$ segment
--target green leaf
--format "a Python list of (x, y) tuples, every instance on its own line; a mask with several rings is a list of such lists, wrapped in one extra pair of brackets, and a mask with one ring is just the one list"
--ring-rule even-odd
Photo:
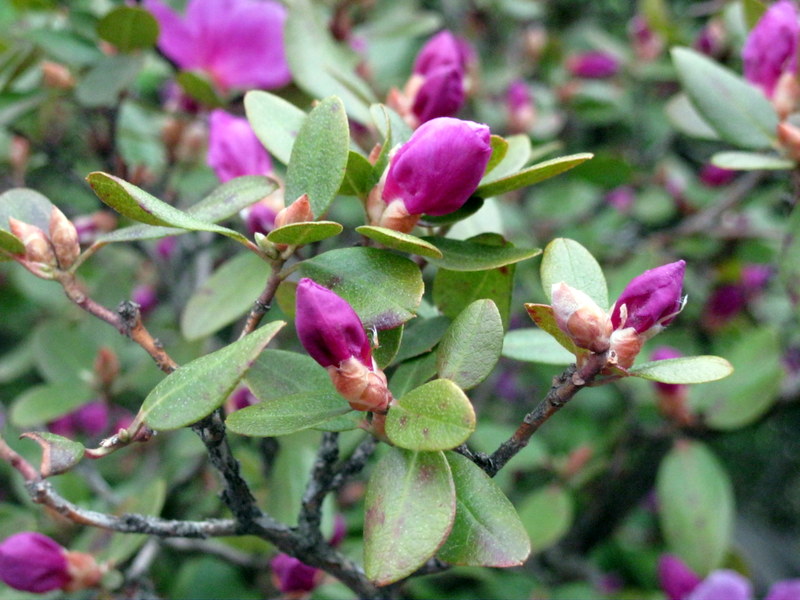
[(374, 327), (379, 330), (394, 328), (411, 319), (421, 300), (423, 289), (422, 277), (419, 269), (413, 261), (388, 251), (371, 248), (343, 248), (324, 253), (302, 263), (299, 269), (301, 276), (309, 277), (319, 284), (329, 288), (349, 302), (361, 319), (366, 329)]
[(451, 319), (444, 316), (437, 316), (429, 318), (418, 318), (413, 320), (406, 325), (406, 330), (401, 347), (396, 357), (398, 361), (402, 361), (430, 351), (440, 340), (451, 323)]
[(367, 577), (379, 585), (385, 585), (408, 576), (434, 555), (447, 538), (453, 524), (456, 508), (455, 488), (448, 463), (442, 452), (414, 452), (391, 447), (374, 469), (368, 485), (365, 502), (364, 547), (364, 566)]
[(322, 395), (335, 392), (327, 371), (307, 355), (289, 351), (267, 349), (262, 352), (245, 376), (245, 381), (254, 395), (261, 401), (279, 400), (284, 397), (304, 393), (311, 393), (316, 392)]
[(689, 384), (702, 383), (719, 380), (733, 373), (733, 366), (722, 357), (706, 355), (685, 357), (648, 362), (634, 367), (628, 371), (630, 375), (664, 383), (675, 384)]
[(699, 442), (679, 440), (660, 465), (657, 478), (657, 490), (660, 509), (659, 514), (662, 531), (671, 551), (681, 557), (691, 569), (702, 576), (721, 566), (729, 548), (733, 528), (734, 500), (730, 482), (726, 472), (706, 446)]
[[(381, 154), (383, 155), (385, 150), (387, 154), (393, 146), (401, 145), (407, 142), (414, 132), (397, 112), (383, 104), (373, 104), (370, 108), (370, 113), (374, 124), (385, 141), (385, 146)], [(376, 164), (376, 168), (381, 163), (380, 159)]]
[(42, 450), (42, 455), (39, 470), (41, 476), (45, 478), (67, 472), (80, 462), (84, 458), (85, 449), (82, 444), (58, 435), (46, 432), (25, 432), (19, 437), (30, 439), (38, 444)]
[(134, 185), (119, 178), (102, 172), (93, 172), (86, 178), (92, 188), (100, 199), (121, 214), (137, 221), (147, 224), (174, 227), (192, 231), (207, 231), (221, 234), (241, 242), (246, 242), (246, 238), (242, 234), (224, 227), (203, 221), (160, 200)]
[(432, 352), (416, 357), (399, 365), (393, 374), (389, 383), (390, 389), (394, 397), (401, 397), (431, 379), (436, 373), (436, 355)]
[(572, 287), (582, 291), (595, 301), (601, 309), (606, 309), (609, 305), (607, 286), (601, 267), (593, 256), (582, 245), (575, 241), (567, 238), (555, 238), (545, 248), (540, 269), (541, 282), (546, 295), (551, 299), (551, 289), (553, 284), (564, 282)]
[(501, 161), (490, 170), (488, 169), (479, 185), (482, 186), (519, 172), (531, 159), (531, 154), (532, 150), (530, 137), (524, 134), (516, 134), (508, 137), (504, 139), (507, 145), (507, 149)]
[(529, 315), (539, 328), (548, 334), (565, 349), (572, 354), (576, 355), (580, 352), (588, 352), (576, 347), (572, 341), (565, 333), (561, 331), (556, 322), (552, 307), (548, 305), (526, 303), (524, 306)]
[(778, 121), (774, 108), (761, 91), (736, 74), (700, 53), (688, 48), (677, 47), (670, 50), (684, 89), (699, 114), (719, 135), (722, 140), (740, 147), (758, 149), (772, 146)]
[(502, 356), (520, 361), (559, 365), (569, 365), (575, 361), (575, 356), (558, 343), (551, 335), (542, 329), (528, 328), (510, 331), (505, 335), (502, 352)]
[(244, 104), (248, 120), (260, 141), (273, 157), (288, 165), (295, 140), (306, 118), (306, 113), (286, 100), (268, 92), (257, 90), (245, 93)]
[(666, 103), (665, 110), (668, 118), (672, 125), (681, 132), (689, 136), (701, 139), (718, 141), (720, 138), (717, 133), (703, 118), (697, 111), (688, 96), (683, 93), (678, 93)]
[(21, 240), (14, 235), (0, 228), (0, 250), (4, 251), (11, 255), (19, 255), (25, 253), (25, 247)]
[[(245, 176), (232, 179), (216, 188), (212, 193), (187, 209), (185, 213), (199, 220), (210, 223), (214, 223), (231, 217), (275, 191), (277, 185), (274, 180), (264, 176)], [(96, 243), (100, 244), (162, 238), (166, 236), (184, 234), (187, 230), (171, 227), (144, 225), (134, 225), (111, 232), (100, 237)]]
[(21, 221), (38, 227), (46, 233), (49, 229), (50, 217), (53, 206), (49, 199), (39, 192), (28, 188), (12, 188), (0, 194), (0, 229), (10, 233), (8, 217), (13, 217)]
[(270, 323), (232, 344), (180, 367), (164, 379), (148, 394), (137, 416), (155, 430), (169, 430), (187, 426), (200, 420), (221, 406), (265, 347), (285, 323), (279, 321)]
[(746, 26), (748, 30), (753, 28), (761, 18), (766, 11), (768, 7), (765, 3), (760, 0), (742, 0), (742, 4)]
[(180, 324), (182, 333), (188, 340), (196, 340), (205, 337), (234, 322), (251, 308), (265, 286), (270, 269), (268, 264), (254, 254), (248, 252), (239, 255), (224, 263), (192, 294), (183, 311)]
[(322, 19), (317, 7), (308, 0), (293, 0), (289, 4), (289, 14), (285, 25), (284, 36), (287, 60), (295, 83), (313, 97), (320, 98), (335, 95), (342, 99), (350, 115), (356, 120), (362, 123), (368, 123), (370, 119), (369, 106), (376, 101), (369, 86), (356, 74), (355, 69), (360, 59), (354, 51), (344, 45), (334, 41), (327, 26), (327, 20)]
[(218, 95), (213, 83), (206, 73), (202, 71), (182, 71), (175, 76), (177, 82), (183, 91), (191, 98), (208, 108), (215, 108), (224, 106), (224, 102)]
[(486, 167), (484, 177), (494, 169), (495, 169), (505, 157), (509, 149), (509, 142), (500, 136), (496, 135), (491, 135), (490, 140), (490, 144), (492, 149), (492, 153)]
[(92, 375), (94, 362), (98, 349), (97, 344), (78, 328), (77, 324), (50, 320), (45, 321), (33, 330), (33, 348), (37, 367), (40, 373), (48, 382), (56, 384), (64, 384), (68, 382), (86, 382)]
[(162, 137), (162, 131), (164, 116), (158, 112), (133, 101), (122, 101), (117, 117), (116, 132), (116, 147), (121, 159), (127, 166), (130, 171), (134, 171), (139, 167), (143, 166), (155, 172), (161, 172), (167, 164), (167, 153)]
[(735, 170), (789, 170), (796, 167), (795, 162), (777, 155), (769, 155), (747, 152), (721, 152), (713, 155), (710, 161), (716, 166), (723, 168)]
[(325, 99), (317, 105), (303, 122), (293, 146), (287, 170), (285, 196), (290, 203), (307, 193), (314, 216), (318, 218), (326, 212), (330, 204), (336, 196), (344, 177), (349, 155), (349, 126), (343, 103), (340, 99), (334, 96)]
[(442, 252), (432, 244), (418, 237), (386, 228), (374, 226), (358, 226), (355, 231), (368, 238), (380, 243), (388, 248), (421, 256), (433, 258), (442, 258)]
[(390, 364), (396, 356), (403, 338), (404, 326), (394, 328), (381, 331), (377, 336), (373, 335), (373, 337), (377, 337), (378, 345), (373, 347), (373, 357), (379, 368), (384, 369)]
[(559, 485), (554, 484), (539, 489), (529, 496), (521, 505), (519, 511), (519, 516), (530, 538), (532, 553), (537, 553), (553, 545), (565, 535), (572, 524), (574, 511), (571, 497), (564, 488)]
[(503, 329), (501, 317), (495, 304), (490, 300), (478, 300), (469, 305), (453, 322), (439, 344), (437, 359), (437, 369), (440, 377), (452, 380), (463, 389), (469, 389), (477, 385), (489, 375), (500, 356), (503, 340)]
[(97, 23), (97, 30), (100, 38), (114, 45), (119, 50), (123, 52), (129, 52), (133, 50), (151, 48), (155, 46), (159, 33), (158, 23), (151, 13), (142, 8), (126, 6), (121, 6), (110, 11)]
[(89, 385), (80, 381), (68, 381), (30, 387), (14, 400), (9, 413), (10, 422), (21, 430), (45, 424), (71, 412), (75, 409), (88, 402), (94, 397), (94, 392)]
[[(155, 478), (126, 498), (116, 507), (114, 512), (118, 515), (131, 514), (139, 514), (156, 516), (160, 515), (166, 499), (167, 485), (163, 479)], [(113, 533), (109, 539), (107, 532), (103, 531), (97, 537), (103, 539), (103, 544), (97, 556), (100, 560), (112, 562), (117, 565), (125, 561), (132, 556), (150, 537), (145, 534)]]
[(479, 186), (474, 193), (477, 197), (487, 198), (532, 185), (571, 169), (591, 158), (594, 154), (588, 153), (580, 153), (556, 158), (533, 165), (518, 172)]
[(457, 453), (449, 452), (445, 455), (450, 466), (456, 490), (456, 515), (452, 531), (438, 554), (439, 558), (451, 564), (470, 566), (499, 567), (509, 567), (521, 565), (530, 554), (531, 546), (527, 533), (514, 507), (493, 480), (471, 461)]
[(278, 244), (283, 244), (301, 246), (316, 242), (338, 235), (342, 232), (343, 228), (341, 224), (330, 221), (317, 221), (315, 222), (308, 222), (294, 223), (283, 226), (273, 230), (267, 235), (267, 239), (271, 242)]
[(361, 198), (366, 198), (371, 190), (378, 181), (380, 174), (376, 174), (373, 166), (368, 159), (361, 154), (350, 149), (344, 178), (338, 192), (339, 195), (354, 196)]
[(430, 258), (429, 262), (439, 267), (455, 271), (482, 271), (512, 264), (531, 258), (541, 253), (541, 249), (535, 248), (520, 248), (512, 246), (490, 246), (480, 242), (458, 240), (438, 237), (426, 237), (421, 238), (437, 247), (442, 253), (442, 259)]
[[(468, 304), (478, 299), (490, 299), (496, 304), (502, 318), (504, 329), (508, 327), (515, 265), (512, 264), (501, 268), (479, 271), (454, 271), (447, 269), (438, 269), (433, 281), (433, 301), (443, 314), (454, 319)], [(513, 247), (498, 234), (483, 234), (470, 239), (472, 241), (496, 247)]]
[(773, 327), (749, 330), (747, 335), (734, 345), (725, 347), (726, 353), (735, 370), (731, 376), (721, 381), (705, 385), (692, 399), (695, 409), (703, 413), (703, 422), (714, 429), (725, 430), (737, 429), (754, 422), (766, 412), (778, 398), (785, 372), (781, 365), (782, 355), (780, 339), (777, 331)]
[(306, 392), (260, 402), (232, 413), (226, 418), (226, 425), (228, 429), (241, 435), (260, 437), (268, 437), (285, 435), (306, 429), (317, 427), (334, 417), (342, 415), (352, 410), (345, 399), (335, 391), (326, 393)]
[(75, 97), (80, 104), (86, 107), (107, 107), (116, 106), (120, 100), (120, 96), (135, 80), (144, 63), (144, 55), (119, 54), (101, 57), (79, 82), (75, 90)]
[(475, 429), (476, 419), (472, 405), (462, 390), (454, 383), (446, 379), (439, 379), (423, 385), (402, 396), (389, 410), (386, 420), (386, 433), (393, 445), (412, 450), (428, 451), (447, 450), (455, 447), (466, 441)]
[(471, 196), (458, 210), (441, 216), (423, 215), (418, 224), (423, 227), (439, 227), (453, 224), (466, 219), (479, 211), (484, 206), (484, 200), (475, 196)]

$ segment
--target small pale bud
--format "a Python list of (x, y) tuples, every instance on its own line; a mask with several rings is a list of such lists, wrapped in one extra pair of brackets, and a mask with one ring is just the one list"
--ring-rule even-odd
[(275, 229), (290, 224), (297, 223), (310, 222), (314, 220), (314, 217), (307, 194), (303, 194), (292, 203), (279, 211), (275, 217), (274, 221)]
[(38, 263), (52, 267), (56, 267), (56, 256), (50, 243), (44, 232), (40, 228), (18, 220), (12, 217), (8, 218), (11, 231), (14, 235), (20, 239), (25, 247), (25, 259), (30, 262), (34, 263)]
[(116, 379), (120, 371), (120, 365), (119, 360), (114, 350), (106, 346), (102, 346), (99, 350), (95, 358), (94, 365), (94, 370), (98, 381), (106, 388), (110, 386)]
[(616, 363), (622, 368), (627, 369), (632, 366), (643, 345), (645, 338), (637, 333), (634, 327), (614, 330), (610, 338), (610, 350), (616, 355)]
[(777, 124), (777, 136), (780, 144), (791, 159), (795, 161), (800, 161), (800, 128), (786, 121)]
[(359, 361), (355, 356), (340, 362), (338, 367), (332, 366), (327, 369), (335, 388), (346, 399), (354, 410), (382, 413), (386, 412), (392, 399), (392, 395), (389, 391), (385, 374), (379, 370), (372, 370)]
[(74, 263), (80, 253), (79, 237), (75, 226), (55, 205), (52, 209), (50, 219), (50, 237), (55, 254), (59, 264), (62, 269), (67, 269)]
[(793, 72), (785, 72), (781, 74), (775, 87), (772, 101), (780, 120), (786, 119), (791, 113), (795, 111), (800, 100), (800, 82), (798, 82), (797, 74)]
[(570, 286), (563, 282), (552, 285), (552, 306), (558, 327), (580, 348), (588, 349), (596, 353), (605, 352), (609, 347), (609, 337), (611, 333), (611, 324), (608, 314), (599, 307), (587, 294)]
[(75, 85), (75, 79), (68, 67), (62, 64), (51, 61), (43, 61), (41, 67), (45, 86), (50, 88), (64, 90), (72, 89)]
[(67, 562), (69, 575), (71, 580), (63, 589), (68, 592), (97, 587), (106, 571), (106, 567), (97, 563), (94, 557), (87, 553), (74, 551), (70, 551), (65, 554)]

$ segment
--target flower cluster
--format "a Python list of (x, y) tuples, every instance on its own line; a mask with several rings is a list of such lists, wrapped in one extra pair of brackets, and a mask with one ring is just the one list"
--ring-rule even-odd
[(658, 333), (671, 322), (683, 308), (682, 286), (685, 269), (685, 261), (681, 260), (645, 272), (631, 280), (609, 312), (604, 311), (585, 293), (562, 282), (552, 285), (552, 306), (557, 325), (578, 347), (597, 353), (609, 351), (617, 365), (626, 369), (631, 367), (644, 342)]

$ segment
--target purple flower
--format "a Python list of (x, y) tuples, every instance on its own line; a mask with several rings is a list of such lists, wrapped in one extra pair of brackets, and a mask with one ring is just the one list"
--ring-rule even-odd
[(274, 209), (263, 202), (257, 202), (249, 207), (246, 211), (246, 215), (245, 219), (247, 228), (251, 235), (256, 233), (267, 234), (275, 228), (275, 220), (277, 213)]
[(800, 579), (794, 579), (777, 582), (771, 587), (765, 600), (797, 600), (800, 596)]
[(467, 42), (458, 38), (449, 31), (443, 30), (428, 40), (418, 54), (413, 67), (413, 73), (428, 76), (434, 71), (442, 67), (457, 67), (460, 71), (465, 71), (470, 57), (471, 51)]
[(105, 402), (98, 400), (83, 405), (71, 412), (50, 422), (47, 427), (50, 432), (66, 437), (73, 437), (82, 434), (92, 437), (99, 436), (109, 428), (109, 408)]
[(592, 79), (599, 79), (610, 78), (617, 74), (620, 68), (619, 60), (611, 54), (600, 51), (591, 51), (574, 55), (568, 58), (566, 65), (571, 74), (578, 77)]
[(516, 79), (510, 83), (506, 93), (506, 107), (509, 118), (509, 127), (512, 131), (521, 132), (527, 131), (534, 123), (536, 116), (536, 111), (532, 93), (523, 79)]
[(637, 334), (648, 332), (652, 335), (659, 332), (662, 326), (668, 325), (680, 311), (682, 306), (682, 287), (685, 270), (685, 261), (681, 260), (645, 272), (631, 280), (614, 305), (611, 315), (613, 329), (634, 328)]
[(703, 166), (700, 172), (699, 178), (702, 184), (708, 187), (719, 187), (724, 186), (732, 182), (739, 173), (735, 170), (722, 168), (712, 164), (708, 164)]
[(158, 304), (158, 295), (154, 286), (147, 284), (142, 284), (137, 286), (132, 290), (131, 295), (132, 301), (138, 305), (140, 311), (143, 315), (147, 314), (156, 308)]
[(207, 162), (222, 182), (244, 175), (264, 175), (272, 172), (272, 164), (269, 155), (257, 137), (246, 119), (232, 115), (222, 110), (218, 109), (211, 112), (209, 121), (210, 125), (209, 144)]
[(243, 89), (255, 88), (268, 89), (279, 88), (289, 83), (291, 76), (284, 52), (284, 25), (287, 14), (286, 10), (279, 2), (248, 0), (190, 0), (184, 18), (159, 0), (145, 0), (144, 5), (157, 19), (160, 27), (159, 48), (182, 69), (205, 71), (224, 93), (232, 88)]
[(636, 198), (634, 190), (631, 186), (623, 185), (615, 188), (609, 191), (605, 199), (607, 203), (618, 211), (624, 213), (630, 210), (634, 205)]
[(281, 593), (286, 595), (311, 592), (317, 585), (322, 572), (318, 569), (305, 564), (298, 559), (282, 553), (275, 556), (270, 563), (274, 583)]
[(744, 65), (744, 75), (746, 79), (760, 87), (768, 97), (772, 97), (777, 83), (783, 73), (787, 72), (796, 73), (797, 66), (798, 39), (800, 35), (800, 26), (797, 9), (791, 0), (781, 0), (770, 6), (750, 33), (744, 45), (742, 53)]
[(360, 319), (351, 306), (337, 294), (305, 277), (298, 283), (296, 297), (296, 329), (301, 343), (311, 357), (324, 367), (338, 367), (340, 363), (355, 356), (361, 363), (372, 370), (373, 364), (370, 343)]
[(733, 570), (721, 569), (713, 572), (690, 592), (685, 600), (752, 600), (752, 585), (748, 579)]
[(472, 122), (449, 118), (438, 118), (423, 124), (401, 148), (392, 157), (382, 193), (383, 200), (388, 204), (395, 200), (401, 199), (410, 215), (428, 214), (436, 216), (450, 213), (460, 208), (475, 190), (483, 175), (491, 155), (490, 134), (488, 126)]
[(17, 590), (35, 593), (44, 593), (66, 587), (71, 581), (65, 549), (49, 537), (35, 532), (23, 532), (11, 536), (0, 544), (0, 580)]
[(259, 402), (256, 397), (246, 385), (241, 385), (229, 396), (228, 401), (231, 412), (250, 406)]
[(449, 66), (442, 66), (432, 70), (426, 75), (423, 83), (417, 92), (412, 105), (412, 111), (420, 123), (425, 123), (435, 118), (442, 117), (450, 117), (456, 114), (462, 107), (465, 99), (464, 74), (461, 68), (453, 65)]

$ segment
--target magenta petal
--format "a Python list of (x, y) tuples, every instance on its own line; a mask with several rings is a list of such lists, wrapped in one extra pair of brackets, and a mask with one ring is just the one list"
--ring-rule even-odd
[(631, 280), (614, 305), (611, 317), (613, 328), (617, 329), (623, 326), (621, 320), (621, 305), (627, 306), (627, 319), (623, 327), (632, 327), (640, 334), (659, 324), (667, 325), (681, 308), (682, 287), (685, 270), (685, 261), (681, 260), (645, 272)]
[(800, 26), (797, 9), (791, 0), (780, 0), (769, 7), (750, 33), (743, 47), (742, 54), (744, 65), (744, 75), (747, 80), (759, 86), (770, 98), (780, 77), (784, 72), (797, 72), (798, 37), (800, 36)]
[(765, 599), (766, 600), (796, 600), (800, 598), (800, 579), (793, 579), (778, 582), (772, 585)]
[(688, 594), (692, 592), (697, 586), (701, 582), (701, 578), (690, 569), (679, 557), (670, 554), (666, 554), (660, 557), (658, 564), (658, 575), (660, 583), (669, 600), (684, 600)]
[(455, 115), (461, 108), (465, 99), (463, 76), (461, 69), (452, 66), (437, 68), (429, 73), (414, 100), (412, 110), (421, 124), (439, 117), (449, 117)]
[(34, 532), (23, 532), (11, 536), (0, 544), (0, 580), (15, 589), (35, 593), (43, 593), (62, 588), (70, 582), (67, 562), (64, 549), (50, 537)]
[(444, 30), (430, 38), (417, 55), (413, 69), (414, 73), (427, 76), (433, 71), (441, 67), (455, 67), (464, 71), (467, 58), (465, 48), (454, 35), (450, 31)]
[(244, 175), (264, 175), (272, 171), (272, 164), (269, 155), (260, 142), (246, 119), (232, 115), (222, 110), (218, 109), (211, 112), (209, 122), (210, 128), (207, 161), (222, 182)]
[(355, 356), (362, 364), (372, 369), (371, 346), (360, 319), (353, 309), (346, 301), (330, 290), (305, 277), (297, 285), (295, 324), (300, 342), (312, 358), (324, 367), (337, 366), (343, 361)]
[(475, 190), (482, 177), (491, 154), (490, 131), (486, 125), (450, 118), (438, 118), (427, 122), (417, 129), (409, 140), (392, 156), (382, 195), (387, 204), (396, 199), (402, 199), (409, 214), (445, 215), (461, 207)]
[(316, 587), (319, 570), (303, 563), (298, 559), (282, 553), (277, 555), (271, 560), (270, 565), (278, 587), (283, 594), (289, 594), (301, 592), (310, 592)]
[(752, 586), (749, 580), (735, 571), (722, 569), (714, 571), (693, 590), (686, 600), (752, 600)]
[(75, 423), (89, 436), (98, 436), (108, 429), (109, 421), (109, 412), (108, 405), (102, 401), (94, 401), (83, 405), (74, 412)]
[(190, 69), (196, 66), (195, 50), (196, 40), (189, 27), (182, 17), (174, 10), (158, 0), (145, 0), (143, 7), (151, 12), (158, 22), (160, 31), (158, 41), (158, 46), (164, 53), (168, 57), (184, 69)]

